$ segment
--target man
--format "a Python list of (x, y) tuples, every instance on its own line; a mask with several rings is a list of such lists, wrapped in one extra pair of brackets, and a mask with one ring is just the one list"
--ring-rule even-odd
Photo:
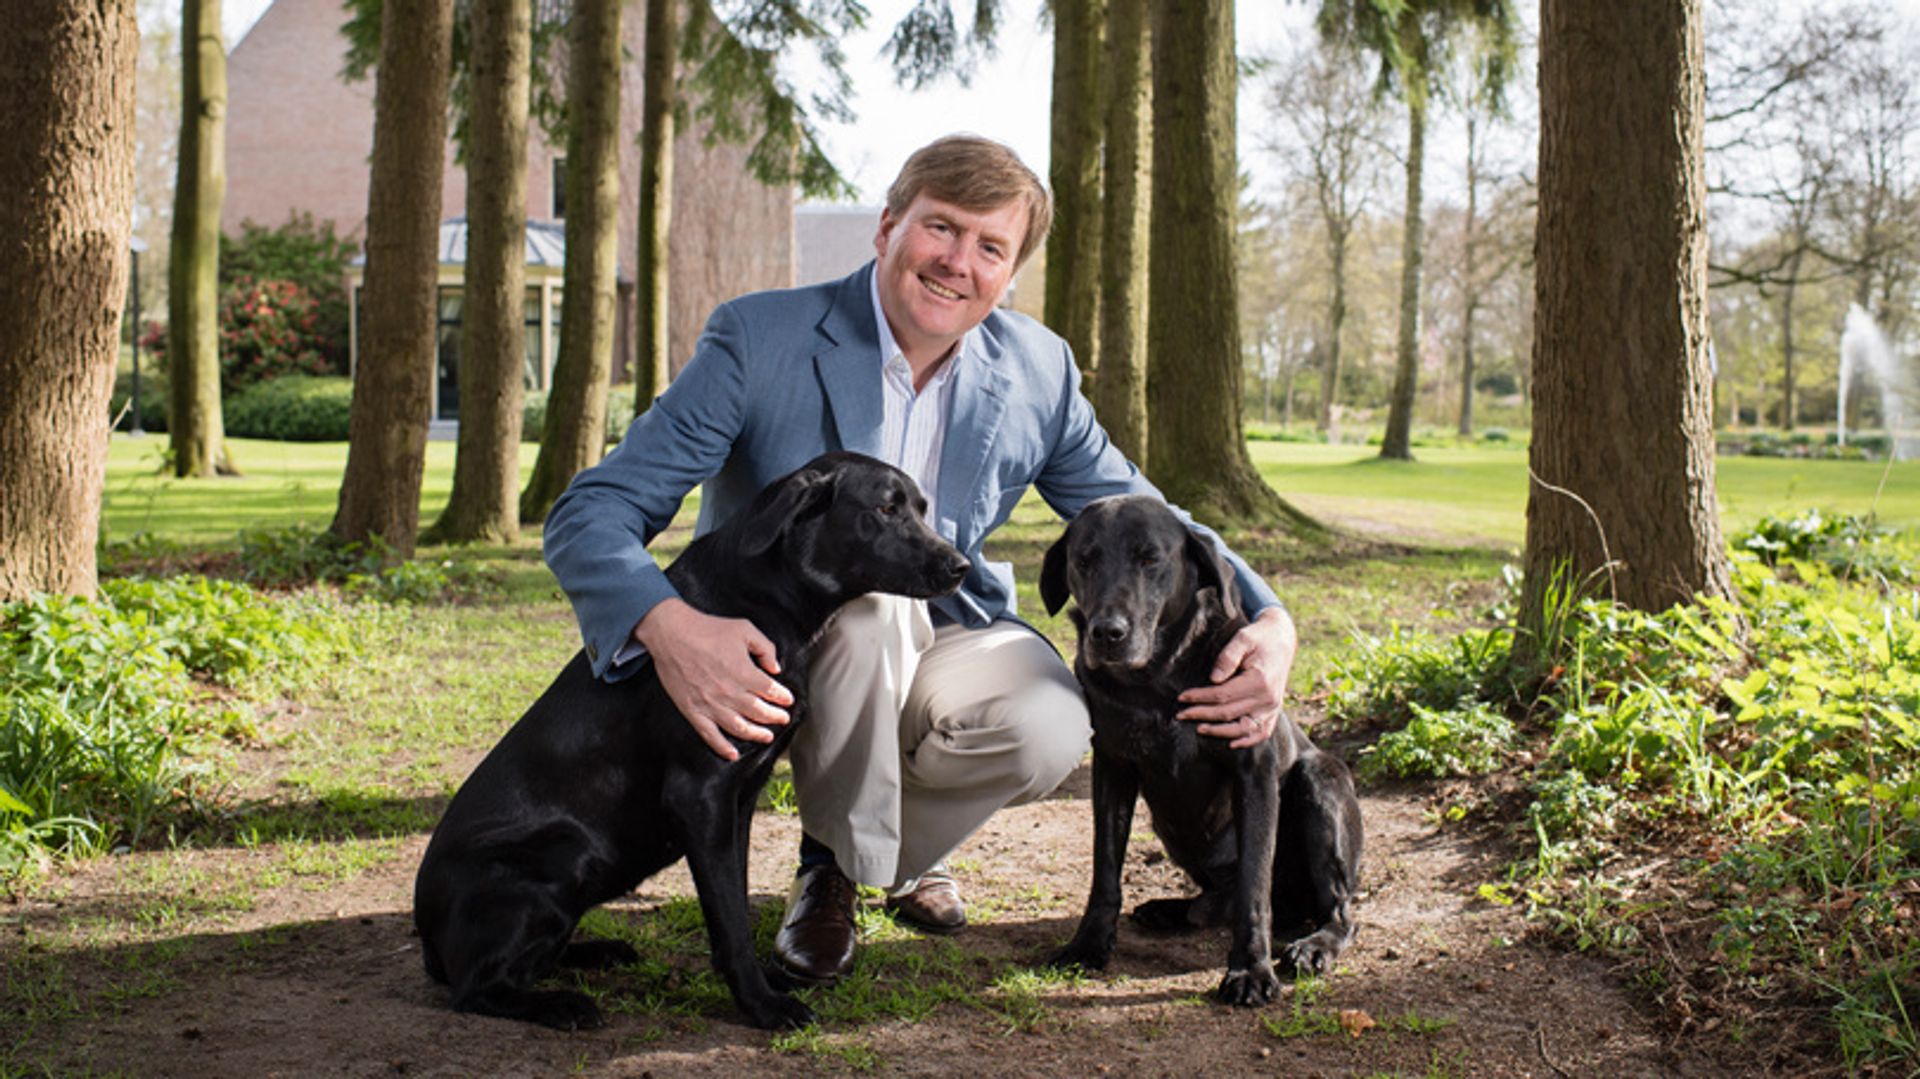
[[(764, 484), (830, 449), (862, 451), (902, 467), (923, 486), (933, 525), (974, 563), (958, 594), (931, 602), (872, 596), (844, 608), (821, 641), (809, 672), (809, 719), (791, 746), (803, 835), (799, 870), (774, 956), (797, 981), (827, 984), (852, 969), (857, 882), (886, 889), (894, 917), (938, 933), (965, 925), (964, 905), (941, 860), (999, 808), (1044, 797), (1080, 761), (1091, 737), (1087, 711), (1071, 672), (1046, 641), (1014, 617), (1011, 567), (982, 560), (981, 541), (1004, 521), (1030, 484), (1065, 518), (1099, 496), (1154, 491), (1096, 424), (1066, 343), (1031, 320), (996, 308), (1017, 269), (1045, 236), (1052, 210), (1045, 188), (1008, 148), (986, 139), (955, 135), (916, 151), (890, 189), (875, 239), (876, 261), (837, 283), (744, 296), (715, 310), (689, 364), (600, 466), (582, 472), (553, 508), (545, 530), (546, 558), (574, 605), (596, 675), (617, 681), (650, 657), (666, 690), (704, 741), (724, 759), (738, 756), (729, 739), (768, 743), (790, 704), (769, 642), (747, 621), (708, 617), (679, 599), (645, 549), (696, 484), (704, 483), (699, 532), (739, 511)], [(1292, 624), (1267, 585), (1223, 545), (1254, 623), (1223, 648), (1210, 685), (1189, 691), (1183, 717), (1239, 747), (1272, 734), (1296, 645)]]

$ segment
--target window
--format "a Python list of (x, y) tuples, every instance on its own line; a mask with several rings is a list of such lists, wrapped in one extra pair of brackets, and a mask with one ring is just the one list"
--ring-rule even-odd
[(560, 155), (551, 159), (551, 218), (556, 221), (565, 219), (566, 159)]
[(537, 286), (526, 288), (523, 308), (524, 330), (523, 340), (524, 362), (523, 384), (527, 390), (543, 390), (542, 352), (541, 289)]

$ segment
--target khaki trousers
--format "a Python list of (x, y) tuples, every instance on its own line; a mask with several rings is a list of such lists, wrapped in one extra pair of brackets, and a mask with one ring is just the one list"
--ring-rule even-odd
[(790, 748), (795, 787), (803, 828), (833, 851), (840, 868), (860, 884), (894, 888), (932, 868), (1000, 808), (1037, 800), (1055, 788), (1083, 757), (1090, 743), (1090, 719), (1077, 681), (1046, 640), (1022, 624), (1002, 620), (979, 630), (951, 624), (934, 630), (926, 602), (887, 595), (869, 595), (846, 605), (826, 630), (810, 658), (808, 716)]

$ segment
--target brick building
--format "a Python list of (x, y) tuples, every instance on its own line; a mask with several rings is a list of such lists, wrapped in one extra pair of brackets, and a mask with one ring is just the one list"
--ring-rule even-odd
[[(333, 223), (339, 235), (364, 239), (373, 120), (373, 81), (347, 83), (340, 78), (345, 46), (338, 30), (349, 18), (340, 0), (276, 0), (229, 54), (228, 179), (222, 227), (236, 233), (244, 220), (274, 227), (301, 210)], [(676, 138), (671, 235), (670, 355), (677, 368), (690, 354), (708, 314), (717, 303), (747, 290), (789, 286), (794, 278), (793, 192), (760, 185), (745, 169), (745, 147), (704, 147), (697, 131)], [(622, 21), (629, 63), (623, 74), (619, 316), (614, 363), (617, 378), (626, 378), (635, 352), (632, 279), (637, 241), (637, 215), (644, 0), (629, 0)], [(557, 222), (565, 213), (559, 194), (565, 148), (550, 146), (535, 123), (527, 161), (529, 222)], [(464, 218), (466, 178), (449, 144), (442, 193), (442, 219)], [(442, 311), (458, 311), (458, 264), (442, 264)], [(553, 284), (537, 287), (530, 265), (529, 318), (555, 304)], [(447, 419), (447, 407), (436, 406), (436, 416)]]

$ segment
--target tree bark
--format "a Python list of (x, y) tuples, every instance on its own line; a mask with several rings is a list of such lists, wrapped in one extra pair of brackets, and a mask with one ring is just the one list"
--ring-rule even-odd
[(1467, 199), (1464, 222), (1463, 251), (1463, 305), (1461, 339), (1461, 381), (1457, 433), (1462, 438), (1472, 437), (1473, 419), (1475, 361), (1474, 348), (1474, 321), (1480, 298), (1477, 258), (1477, 224), (1479, 161), (1479, 137), (1477, 119), (1470, 111), (1467, 118), (1467, 148), (1466, 171)]
[(96, 587), (96, 544), (109, 436), (107, 407), (117, 360), (133, 203), (135, 67), (138, 41), (133, 0), (19, 0), (0, 46), (0, 100), (7, 102), (8, 134), (0, 149), (0, 251), (0, 419), (0, 602), (39, 592), (91, 595)]
[(1344, 225), (1336, 228), (1329, 220), (1329, 237), (1333, 291), (1328, 310), (1328, 334), (1325, 347), (1326, 358), (1317, 424), (1318, 431), (1330, 437), (1333, 432), (1333, 414), (1341, 371), (1342, 349), (1341, 342), (1348, 311), (1346, 263), (1350, 228)]
[(1406, 171), (1406, 201), (1403, 228), (1403, 248), (1400, 287), (1400, 307), (1395, 378), (1390, 397), (1388, 421), (1379, 456), (1384, 459), (1412, 460), (1409, 438), (1416, 395), (1419, 358), (1420, 312), (1424, 226), (1422, 209), (1425, 121), (1427, 101), (1423, 88), (1410, 88), (1407, 98), (1409, 120)]
[(1149, 393), (1156, 406), (1149, 448), (1148, 474), (1168, 498), (1210, 524), (1314, 526), (1261, 479), (1247, 453), (1240, 417), (1243, 377), (1235, 249), (1238, 188), (1235, 123), (1237, 79), (1232, 4), (1227, 0), (1154, 0), (1152, 34), (1152, 104), (1153, 132), (1149, 302)]
[(417, 537), (421, 488), (436, 361), (438, 238), (448, 110), (452, 0), (384, 0), (376, 86), (361, 341), (351, 412), (349, 453), (332, 532), (346, 541), (384, 541), (392, 558), (411, 558)]
[(460, 420), (454, 478), (449, 502), (428, 536), (429, 542), (511, 542), (518, 537), (519, 448), (525, 392), (525, 256), (527, 164), (532, 6), (530, 0), (481, 0), (470, 6), (471, 45), (467, 156), (467, 252), (459, 360)]
[(1099, 373), (1091, 389), (1096, 413), (1112, 441), (1131, 461), (1146, 462), (1149, 433), (1146, 395), (1149, 162), (1151, 140), (1149, 31), (1146, 0), (1109, 0), (1105, 66), (1107, 78), (1103, 174), (1103, 228), (1100, 291)]
[(1083, 373), (1097, 368), (1101, 271), (1101, 138), (1104, 115), (1102, 107), (1101, 45), (1107, 0), (1055, 0), (1053, 7), (1055, 36), (1051, 110), (1050, 181), (1056, 207), (1047, 254), (1044, 321), (1068, 342)]
[(613, 348), (618, 235), (620, 70), (620, 0), (580, 0), (574, 5), (570, 41), (566, 247), (561, 344), (553, 375), (545, 429), (531, 480), (521, 496), (519, 511), (523, 523), (540, 522), (577, 472), (598, 463), (606, 447), (605, 423)]
[(1730, 592), (1728, 565), (1716, 511), (1707, 326), (1707, 248), (1703, 136), (1702, 0), (1629, 0), (1601, 7), (1578, 0), (1545, 0), (1542, 6), (1540, 179), (1532, 467), (1522, 616), (1522, 653), (1547, 654), (1555, 647), (1542, 613), (1555, 579), (1606, 586), (1625, 604), (1648, 611)]
[(227, 89), (220, 0), (183, 0), (180, 41), (182, 86), (176, 180), (169, 260), (169, 318), (167, 359), (170, 406), (168, 428), (174, 475), (205, 477), (232, 470), (224, 442), (218, 312), (219, 239), (226, 170), (224, 141)]
[(1790, 432), (1794, 429), (1797, 419), (1797, 405), (1794, 336), (1794, 316), (1801, 262), (1804, 256), (1804, 238), (1800, 247), (1797, 247), (1788, 264), (1781, 299), (1781, 335), (1783, 366), (1782, 377), (1781, 430)]
[(676, 64), (679, 41), (677, 22), (679, 0), (648, 0), (645, 30), (638, 225), (637, 282), (640, 342), (634, 375), (635, 413), (644, 412), (654, 398), (666, 388), (669, 378), (669, 231), (672, 205), (673, 141), (675, 136)]

